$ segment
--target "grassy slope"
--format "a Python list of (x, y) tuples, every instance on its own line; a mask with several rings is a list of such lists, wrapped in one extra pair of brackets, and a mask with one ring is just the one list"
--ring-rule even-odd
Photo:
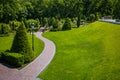
[[(0, 51), (10, 50), (12, 44), (13, 38), (15, 36), (12, 35), (8, 37), (0, 37)], [(36, 52), (34, 52), (36, 57), (42, 52), (44, 45), (44, 43), (39, 39), (35, 37), (34, 36), (35, 41), (34, 39), (35, 44), (34, 42), (35, 51)], [(32, 46), (32, 36), (30, 35), (28, 35), (28, 39), (29, 39), (30, 46)]]
[(120, 25), (117, 25), (108, 23), (98, 22), (94, 22), (86, 27), (82, 27), (78, 29), (74, 29), (70, 31), (58, 32), (53, 32), (45, 33), (44, 36), (54, 41), (56, 45), (57, 49), (56, 55), (51, 63), (48, 67), (39, 77), (44, 80), (119, 80), (120, 78), (120, 55)]

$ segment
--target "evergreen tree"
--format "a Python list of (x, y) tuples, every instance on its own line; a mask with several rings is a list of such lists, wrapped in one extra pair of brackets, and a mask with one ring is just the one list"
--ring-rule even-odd
[(113, 6), (111, 1), (109, 0), (101, 0), (101, 2), (99, 8), (99, 12), (100, 12), (102, 16), (112, 15), (113, 10)]
[(71, 30), (71, 26), (70, 19), (68, 17), (65, 21), (65, 22), (62, 28), (63, 32), (65, 30)]
[(120, 7), (120, 0), (117, 0), (119, 1), (115, 4), (114, 13), (113, 11), (114, 16), (116, 19), (120, 19), (120, 9), (119, 11)]
[(34, 53), (32, 51), (32, 49), (31, 49), (28, 41), (26, 29), (23, 22), (22, 22), (18, 29), (17, 30), (16, 35), (15, 35), (11, 49), (11, 52), (14, 52), (19, 53), (25, 56), (24, 57), (25, 62), (30, 62), (34, 57)]
[(83, 7), (82, 9), (83, 4), (82, 0), (78, 0), (75, 7), (77, 19), (78, 19), (77, 22), (77, 27), (81, 26), (80, 25), (80, 21), (82, 12)]

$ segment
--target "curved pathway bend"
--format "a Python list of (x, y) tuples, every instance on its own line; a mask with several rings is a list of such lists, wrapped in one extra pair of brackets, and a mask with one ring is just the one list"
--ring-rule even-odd
[(35, 33), (37, 37), (43, 41), (45, 45), (43, 52), (32, 62), (22, 69), (21, 70), (13, 69), (8, 68), (0, 64), (0, 80), (35, 80), (38, 75), (46, 68), (53, 58), (55, 54), (56, 48), (53, 42), (43, 37), (42, 36), (42, 32), (38, 32), (36, 33)]

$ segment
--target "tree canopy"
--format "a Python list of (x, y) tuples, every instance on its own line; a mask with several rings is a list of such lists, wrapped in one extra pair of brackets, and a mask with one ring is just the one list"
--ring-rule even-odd
[(3, 22), (8, 23), (9, 21), (16, 20), (22, 20), (22, 18), (31, 19), (36, 19), (36, 18), (40, 19), (46, 17), (55, 17), (59, 19), (62, 18), (67, 18), (67, 17), (71, 18), (78, 17), (78, 19), (79, 21), (79, 18), (86, 19), (92, 14), (99, 17), (106, 16), (112, 16), (112, 17), (120, 19), (119, 10), (118, 10), (120, 6), (119, 5), (120, 0), (0, 0), (0, 22)]

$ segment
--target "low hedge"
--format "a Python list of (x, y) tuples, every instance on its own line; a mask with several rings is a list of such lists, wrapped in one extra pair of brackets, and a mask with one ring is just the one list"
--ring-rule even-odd
[(3, 52), (2, 55), (2, 60), (3, 60), (9, 64), (13, 66), (18, 67), (22, 66), (24, 63), (24, 56), (20, 54), (16, 53)]

